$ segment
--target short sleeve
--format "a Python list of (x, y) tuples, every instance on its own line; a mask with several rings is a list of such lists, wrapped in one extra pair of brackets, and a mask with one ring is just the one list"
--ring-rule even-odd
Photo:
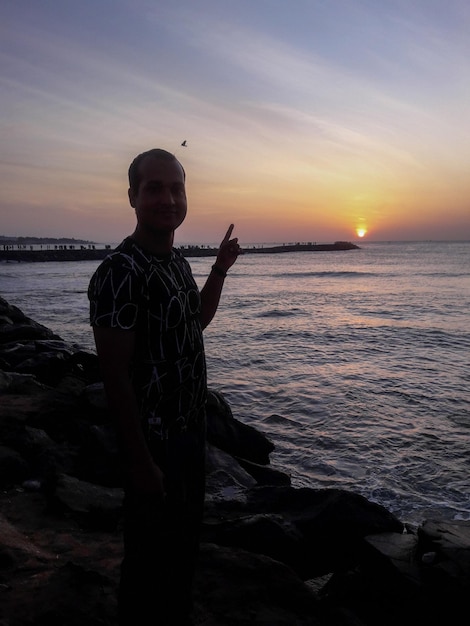
[(90, 324), (94, 326), (132, 330), (136, 325), (142, 288), (139, 276), (131, 264), (127, 263), (125, 258), (120, 255), (116, 255), (108, 258), (100, 265), (91, 279), (88, 291), (88, 296), (90, 303)]

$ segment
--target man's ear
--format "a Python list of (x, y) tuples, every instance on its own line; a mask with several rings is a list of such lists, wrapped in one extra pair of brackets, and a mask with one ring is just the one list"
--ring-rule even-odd
[(131, 187), (128, 190), (128, 196), (130, 204), (133, 208), (135, 208), (135, 204), (134, 201), (135, 195)]

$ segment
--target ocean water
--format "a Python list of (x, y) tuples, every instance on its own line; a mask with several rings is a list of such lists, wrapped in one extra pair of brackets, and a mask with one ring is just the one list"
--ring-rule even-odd
[[(271, 464), (289, 473), (295, 486), (347, 488), (387, 507), (403, 521), (417, 523), (429, 518), (470, 519), (470, 242), (363, 243), (360, 250), (340, 252), (308, 252), (273, 254), (244, 254), (229, 273), (217, 316), (205, 332), (209, 385), (225, 394), (235, 417), (267, 434), (276, 447)], [(4, 263), (0, 265), (0, 295), (68, 341), (94, 351), (92, 334), (88, 322), (87, 286), (97, 261), (53, 263)], [(190, 260), (197, 283), (202, 286), (213, 259), (195, 257)]]

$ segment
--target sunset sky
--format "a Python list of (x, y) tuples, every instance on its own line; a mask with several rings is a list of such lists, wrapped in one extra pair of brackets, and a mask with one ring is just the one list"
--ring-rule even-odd
[(70, 237), (116, 243), (133, 230), (136, 219), (127, 201), (127, 168), (134, 155), (151, 147), (163, 147), (181, 159), (187, 173), (188, 218), (177, 234), (176, 243), (217, 243), (232, 221), (241, 243), (356, 240), (360, 228), (368, 240), (470, 239), (470, 1), (464, 0), (79, 0), (2, 0), (0, 7), (0, 235)]

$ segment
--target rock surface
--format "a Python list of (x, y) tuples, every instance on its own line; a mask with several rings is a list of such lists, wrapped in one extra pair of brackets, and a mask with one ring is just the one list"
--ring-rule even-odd
[[(451, 520), (426, 520), (417, 528), (409, 528), (384, 508), (352, 492), (336, 489), (293, 488), (287, 475), (269, 465), (269, 456), (275, 445), (261, 433), (236, 419), (222, 395), (211, 389), (208, 405), (207, 495), (201, 554), (195, 589), (195, 623), (204, 626), (329, 626), (445, 625), (458, 623), (470, 590), (470, 523)], [(115, 436), (102, 389), (96, 356), (67, 343), (0, 297), (0, 626), (62, 625), (107, 625), (116, 624), (116, 588), (122, 555), (121, 526), (122, 489)]]

